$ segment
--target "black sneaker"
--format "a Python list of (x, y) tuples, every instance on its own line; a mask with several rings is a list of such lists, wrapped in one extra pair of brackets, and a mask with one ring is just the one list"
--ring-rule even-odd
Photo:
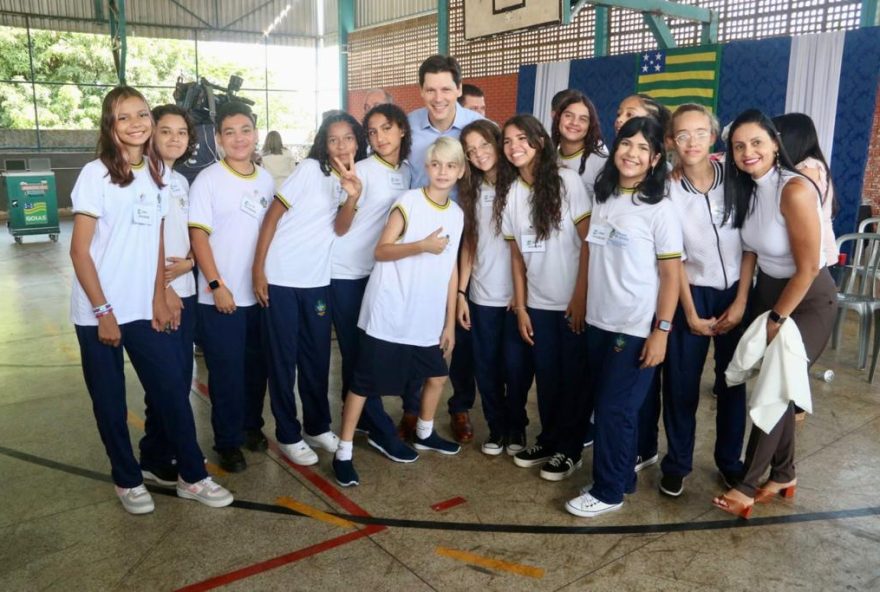
[(514, 455), (514, 461), (515, 465), (524, 468), (530, 467), (543, 464), (549, 460), (552, 456), (551, 452), (537, 443), (530, 448), (524, 450)]
[(217, 453), (219, 457), (219, 464), (222, 469), (231, 473), (236, 473), (244, 471), (247, 467), (247, 463), (240, 449), (236, 447), (236, 448), (217, 449)]
[(683, 492), (683, 476), (668, 474), (663, 474), (663, 475), (659, 484), (659, 489), (661, 493), (673, 497), (679, 497)]
[(176, 487), (178, 478), (178, 471), (176, 465), (160, 465), (148, 467), (142, 466), (142, 476), (145, 481), (150, 481), (159, 485), (167, 487)]
[(495, 456), (500, 455), (504, 450), (505, 442), (503, 437), (496, 434), (490, 434), (489, 438), (481, 445), (481, 452), (486, 455)]
[(262, 431), (258, 429), (246, 430), (244, 435), (245, 440), (244, 447), (250, 451), (259, 452), (265, 452), (268, 448), (268, 440)]
[(332, 462), (332, 466), (337, 483), (342, 486), (345, 487), (355, 486), (359, 484), (359, 477), (354, 467), (352, 460), (344, 461), (334, 458)]
[(509, 434), (505, 444), (506, 451), (509, 456), (513, 456), (525, 450), (526, 444), (526, 435), (524, 431), (522, 432), (514, 432)]
[(576, 469), (581, 467), (582, 463), (581, 459), (575, 460), (566, 456), (564, 453), (555, 453), (548, 462), (545, 463), (540, 472), (540, 477), (549, 481), (561, 481), (571, 476)]

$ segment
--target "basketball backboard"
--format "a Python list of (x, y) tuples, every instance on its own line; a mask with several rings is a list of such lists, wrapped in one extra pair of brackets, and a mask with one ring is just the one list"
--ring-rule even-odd
[(511, 31), (545, 25), (562, 23), (569, 10), (569, 0), (464, 0), (464, 25), (465, 39), (473, 39)]

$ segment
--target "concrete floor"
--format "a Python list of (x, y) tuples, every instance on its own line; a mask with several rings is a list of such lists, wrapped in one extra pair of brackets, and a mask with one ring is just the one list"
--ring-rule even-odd
[[(273, 452), (247, 455), (247, 472), (216, 477), (236, 493), (236, 506), (218, 511), (170, 496), (154, 495), (158, 509), (151, 515), (136, 517), (124, 513), (109, 482), (109, 465), (97, 433), (79, 366), (78, 347), (67, 315), (72, 269), (67, 255), (71, 226), (67, 221), (58, 245), (38, 236), (17, 247), (9, 236), (0, 238), (0, 590), (301, 590), (566, 590), (880, 590), (880, 395), (856, 369), (852, 320), (842, 350), (827, 352), (818, 365), (834, 369), (838, 376), (830, 386), (813, 380), (815, 412), (798, 431), (799, 489), (795, 503), (760, 506), (746, 524), (712, 508), (710, 500), (720, 490), (711, 456), (714, 402), (708, 390), (699, 413), (696, 470), (685, 482), (685, 495), (674, 500), (658, 494), (659, 469), (655, 465), (640, 473), (639, 488), (620, 511), (590, 521), (567, 515), (562, 504), (589, 480), (591, 456), (586, 450), (584, 467), (566, 482), (550, 483), (537, 478), (537, 470), (516, 469), (508, 456), (485, 457), (473, 443), (455, 458), (426, 453), (413, 465), (398, 465), (383, 459), (358, 435), (355, 454), (363, 485), (345, 490), (334, 485), (327, 452), (315, 468), (292, 467)], [(195, 387), (191, 396), (203, 450), (212, 462), (209, 404)], [(131, 437), (136, 442), (142, 430), (143, 398), (133, 371), (128, 376)], [(486, 435), (479, 409), (474, 410), (478, 442)], [(335, 349), (331, 393), (336, 393), (338, 360)], [(206, 372), (200, 360), (197, 381), (205, 383)], [(397, 419), (399, 406), (390, 399), (385, 402)], [(267, 405), (267, 435), (275, 433)], [(444, 412), (437, 427), (448, 435)], [(339, 406), (335, 394), (332, 399), (338, 427)], [(538, 421), (533, 396), (529, 416)], [(450, 500), (446, 509), (436, 510), (431, 506)]]

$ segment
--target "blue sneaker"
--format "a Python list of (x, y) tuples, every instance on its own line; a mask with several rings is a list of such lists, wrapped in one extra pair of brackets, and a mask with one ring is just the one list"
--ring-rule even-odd
[(344, 487), (355, 486), (359, 484), (359, 478), (353, 464), (352, 460), (343, 461), (335, 458), (333, 458), (332, 465), (337, 483)]
[(395, 437), (390, 439), (382, 439), (377, 436), (368, 436), (368, 444), (375, 448), (392, 461), (400, 463), (411, 463), (416, 461), (419, 457), (418, 453), (397, 438), (395, 433)]
[(418, 450), (431, 450), (448, 455), (454, 455), (460, 452), (461, 448), (457, 443), (442, 438), (433, 430), (430, 435), (425, 439), (421, 439), (416, 435), (414, 438), (414, 447)]

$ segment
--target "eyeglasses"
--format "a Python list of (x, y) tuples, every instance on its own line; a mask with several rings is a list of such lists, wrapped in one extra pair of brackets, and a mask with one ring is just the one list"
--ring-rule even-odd
[(469, 148), (466, 152), (466, 157), (470, 158), (474, 157), (478, 152), (484, 153), (490, 151), (492, 148), (491, 144), (487, 143), (488, 142), (484, 142), (479, 145), (473, 148)]
[(704, 143), (710, 138), (711, 134), (709, 131), (703, 130), (698, 130), (692, 134), (688, 132), (682, 132), (674, 136), (675, 143), (681, 146), (686, 144), (693, 140), (698, 143)]

